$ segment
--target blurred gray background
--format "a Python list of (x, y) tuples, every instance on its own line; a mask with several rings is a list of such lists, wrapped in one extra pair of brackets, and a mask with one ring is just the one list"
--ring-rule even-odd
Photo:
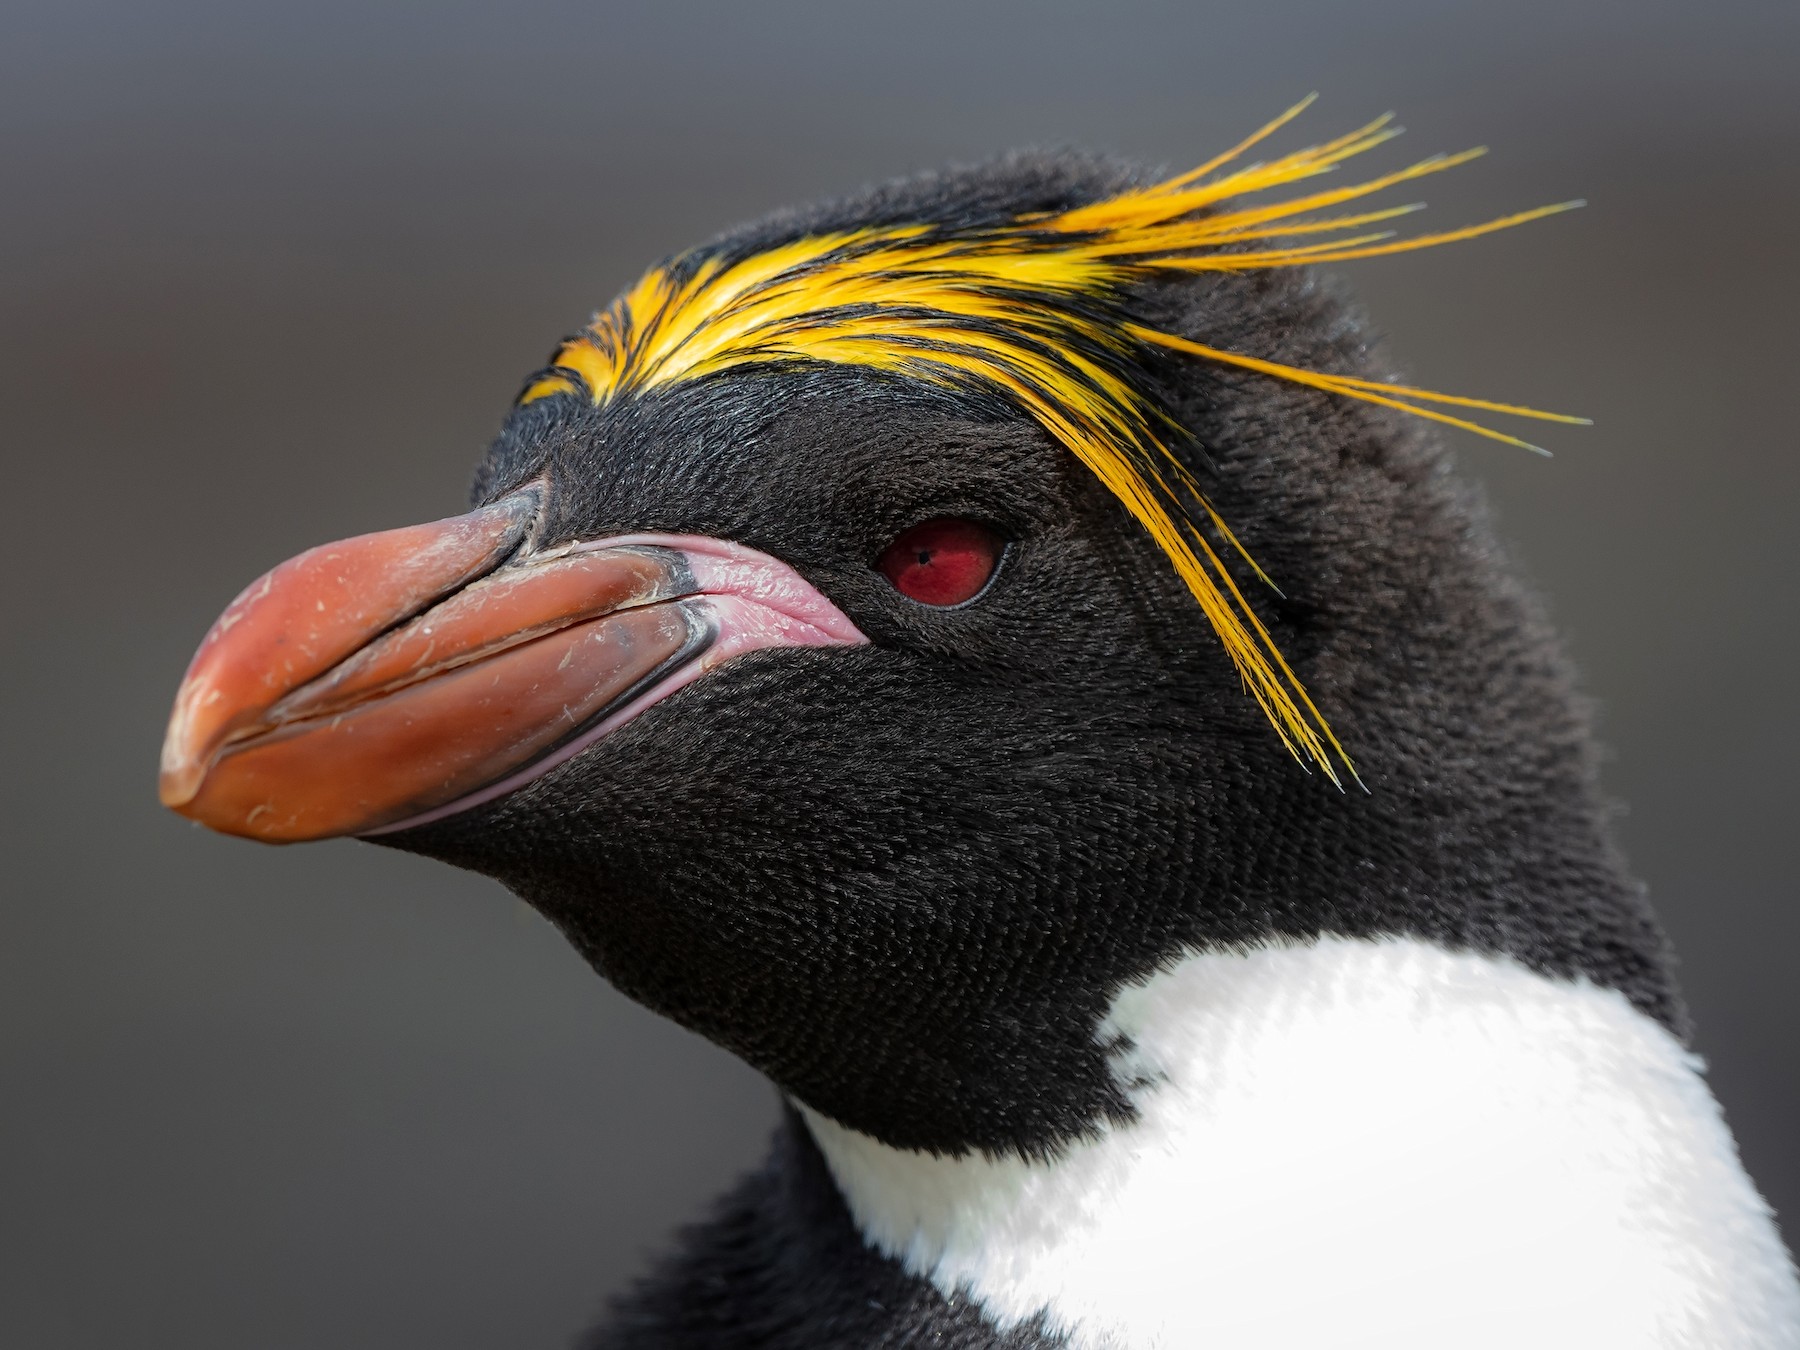
[(1392, 107), (1413, 130), (1381, 163), (1489, 142), (1494, 156), (1427, 185), (1437, 226), (1580, 195), (1591, 208), (1488, 241), (1349, 267), (1362, 294), (1422, 384), (1594, 415), (1594, 430), (1551, 429), (1554, 461), (1471, 440), (1457, 445), (1567, 635), (1599, 710), (1624, 843), (1675, 937), (1713, 1080), (1764, 1192), (1800, 1231), (1800, 909), (1794, 880), (1796, 580), (1800, 5), (1739, 0), (1161, 4), (655, 5), (11, 1), (0, 14), (0, 399), (5, 417), (4, 901), (0, 903), (0, 1344), (10, 1347), (560, 1347), (680, 1221), (757, 1155), (775, 1112), (770, 1090), (745, 1068), (612, 994), (532, 915), (490, 883), (354, 842), (280, 850), (209, 836), (158, 810), (152, 778), (164, 714), (187, 657), (216, 612), (252, 574), (313, 542), (460, 511), (468, 472), (527, 370), (648, 261), (750, 215), (888, 175), (1028, 143), (1085, 145), (1186, 168), (1316, 88), (1324, 97), (1287, 146), (1334, 134)]

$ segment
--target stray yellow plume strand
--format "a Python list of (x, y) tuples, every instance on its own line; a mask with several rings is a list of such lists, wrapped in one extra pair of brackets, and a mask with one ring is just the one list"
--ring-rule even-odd
[(520, 404), (557, 394), (583, 395), (597, 404), (738, 368), (775, 362), (816, 361), (854, 366), (943, 386), (1000, 392), (1076, 455), (1154, 538), (1191, 591), (1252, 695), (1293, 755), (1341, 784), (1338, 767), (1356, 775), (1349, 757), (1245, 598), (1211, 540), (1216, 537), (1268, 581), (1158, 433), (1168, 420), (1138, 389), (1142, 358), (1159, 348), (1406, 412), (1535, 451), (1526, 441), (1439, 409), (1449, 407), (1568, 423), (1586, 420), (1512, 405), (1287, 366), (1145, 326), (1128, 315), (1127, 288), (1159, 274), (1250, 271), (1376, 257), (1473, 238), (1581, 205), (1561, 202), (1455, 230), (1400, 238), (1385, 230), (1353, 233), (1420, 209), (1412, 204), (1320, 217), (1315, 214), (1466, 163), (1482, 150), (1433, 157), (1372, 179), (1249, 207), (1240, 199), (1321, 176), (1399, 134), (1386, 116), (1325, 144), (1220, 172), (1308, 107), (1310, 96), (1236, 146), (1188, 173), (1076, 208), (977, 225), (906, 224), (807, 236), (746, 257), (697, 251), (652, 270), (558, 351), (551, 366), (524, 389)]

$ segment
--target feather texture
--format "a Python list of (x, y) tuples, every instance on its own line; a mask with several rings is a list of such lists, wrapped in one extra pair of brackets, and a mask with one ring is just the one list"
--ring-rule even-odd
[(1168, 444), (1180, 431), (1144, 392), (1146, 362), (1166, 352), (1225, 364), (1416, 415), (1529, 449), (1528, 442), (1441, 409), (1449, 407), (1574, 423), (1585, 419), (1295, 367), (1214, 347), (1137, 322), (1130, 309), (1132, 287), (1161, 274), (1250, 271), (1361, 259), (1472, 238), (1580, 205), (1561, 203), (1446, 232), (1400, 237), (1376, 227), (1418, 209), (1414, 204), (1318, 215), (1466, 162), (1482, 151), (1436, 156), (1376, 178), (1251, 206), (1240, 199), (1314, 179), (1397, 135), (1387, 116), (1324, 144), (1229, 170), (1250, 149), (1303, 111), (1310, 97), (1229, 150), (1188, 173), (1059, 213), (1028, 214), (986, 224), (904, 223), (809, 235), (741, 258), (702, 248), (654, 268), (558, 350), (550, 367), (528, 382), (519, 403), (568, 394), (599, 404), (745, 367), (795, 361), (830, 362), (1005, 397), (1076, 455), (1154, 538), (1185, 582), (1253, 696), (1295, 757), (1339, 782), (1352, 761), (1242, 593), (1220, 553), (1233, 550), (1264, 577)]

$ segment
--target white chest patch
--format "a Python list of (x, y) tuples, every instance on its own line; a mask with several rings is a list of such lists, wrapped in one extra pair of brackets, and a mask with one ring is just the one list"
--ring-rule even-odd
[(893, 1149), (801, 1108), (870, 1243), (946, 1292), (975, 1300), (1004, 1328), (1041, 1314), (1082, 1350), (1328, 1348), (1719, 1347), (1752, 1350), (1800, 1348), (1800, 1284), (1691, 1054), (1613, 991), (1538, 976), (1508, 961), (1447, 952), (1420, 941), (1333, 939), (1239, 955), (1199, 954), (1119, 995), (1101, 1032), (1130, 1038), (1115, 1064), (1141, 1115), (1046, 1164), (977, 1156), (947, 1158)]

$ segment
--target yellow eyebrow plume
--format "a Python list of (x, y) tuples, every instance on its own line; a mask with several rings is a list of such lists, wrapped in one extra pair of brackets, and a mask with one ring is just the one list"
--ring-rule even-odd
[(1078, 457), (1154, 538), (1194, 596), (1245, 684), (1291, 752), (1341, 785), (1339, 769), (1356, 774), (1349, 757), (1246, 600), (1213, 542), (1239, 554), (1267, 582), (1159, 433), (1168, 418), (1141, 393), (1143, 360), (1159, 351), (1231, 366), (1419, 416), (1524, 448), (1538, 447), (1443, 408), (1574, 423), (1585, 419), (1290, 366), (1213, 346), (1136, 322), (1127, 308), (1132, 285), (1168, 274), (1251, 271), (1363, 259), (1473, 238), (1581, 205), (1564, 202), (1453, 230), (1400, 237), (1383, 226), (1419, 208), (1412, 204), (1324, 213), (1465, 163), (1482, 151), (1436, 156), (1374, 178), (1248, 206), (1243, 198), (1312, 181), (1397, 135), (1386, 116), (1333, 141), (1232, 169), (1245, 153), (1303, 112), (1310, 97), (1226, 152), (1188, 173), (1063, 212), (1023, 214), (996, 223), (891, 225), (807, 236), (741, 258), (714, 250), (689, 253), (651, 271), (564, 345), (519, 397), (522, 404), (561, 393), (601, 403), (739, 368), (777, 362), (814, 361), (854, 366), (948, 387), (1000, 392)]

